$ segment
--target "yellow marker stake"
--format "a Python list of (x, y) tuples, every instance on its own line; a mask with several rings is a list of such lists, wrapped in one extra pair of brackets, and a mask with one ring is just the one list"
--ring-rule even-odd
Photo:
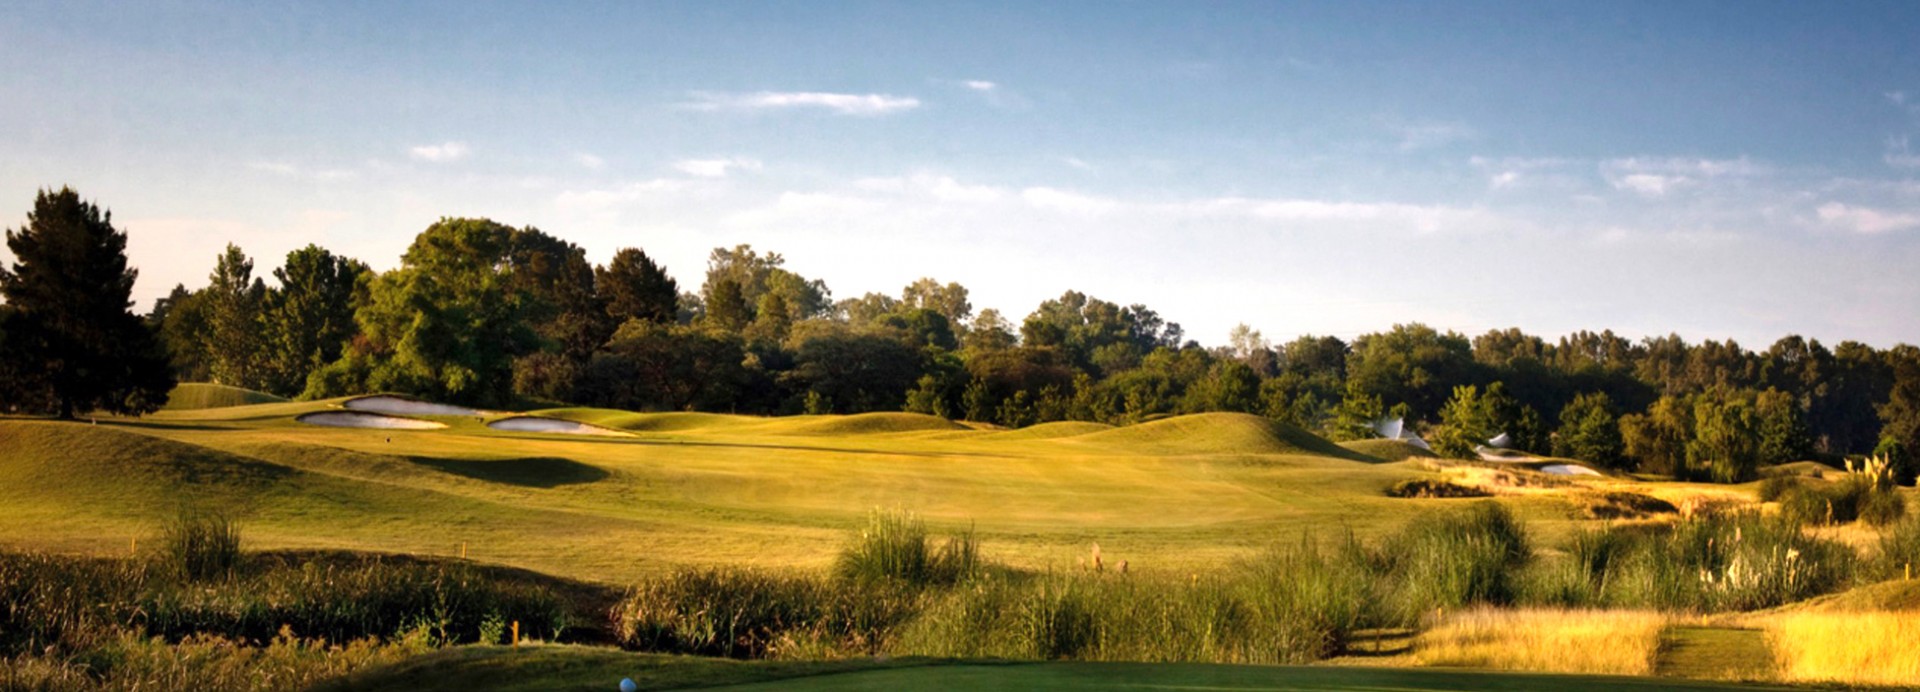
[(512, 622), (512, 646), (516, 647), (519, 645), (520, 637), (519, 632), (520, 626), (517, 620)]
[(463, 560), (467, 559), (467, 543), (463, 542), (461, 545), (461, 551), (460, 556)]

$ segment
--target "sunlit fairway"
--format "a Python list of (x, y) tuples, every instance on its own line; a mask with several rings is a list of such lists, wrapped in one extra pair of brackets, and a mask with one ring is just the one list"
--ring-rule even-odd
[[(973, 527), (994, 559), (1026, 569), (1070, 568), (1097, 541), (1110, 561), (1128, 560), (1133, 569), (1174, 573), (1217, 567), (1258, 548), (1308, 532), (1331, 537), (1349, 528), (1365, 536), (1395, 526), (1416, 510), (1448, 501), (1387, 498), (1387, 485), (1425, 473), (1406, 461), (1389, 463), (1252, 415), (1202, 414), (1124, 428), (1061, 423), (1015, 431), (972, 429), (931, 417), (904, 413), (780, 418), (571, 409), (531, 412), (631, 432), (631, 438), (492, 431), (484, 423), (504, 417), (421, 416), (449, 426), (430, 431), (331, 428), (296, 422), (300, 414), (339, 409), (341, 400), (166, 411), (141, 419), (103, 419), (98, 423), (0, 419), (0, 473), (11, 480), (0, 488), (0, 541), (10, 546), (96, 553), (122, 551), (183, 505), (202, 504), (236, 511), (256, 548), (321, 548), (454, 555), (615, 584), (682, 564), (824, 568), (851, 530), (874, 508), (910, 510), (940, 529)], [(1522, 514), (1550, 525), (1569, 517), (1565, 503), (1552, 499), (1517, 500)]]

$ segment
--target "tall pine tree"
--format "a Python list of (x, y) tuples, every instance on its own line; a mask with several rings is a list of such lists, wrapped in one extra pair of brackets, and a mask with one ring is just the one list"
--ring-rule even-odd
[(20, 410), (54, 414), (64, 419), (92, 410), (139, 414), (159, 409), (174, 384), (165, 350), (141, 319), (130, 311), (130, 294), (137, 272), (127, 266), (125, 234), (112, 228), (110, 214), (83, 200), (71, 188), (39, 192), (25, 227), (6, 230), (6, 241), (16, 260), (10, 270), (0, 267), (0, 291), (8, 305), (6, 352), (0, 356), (12, 366), (0, 393)]

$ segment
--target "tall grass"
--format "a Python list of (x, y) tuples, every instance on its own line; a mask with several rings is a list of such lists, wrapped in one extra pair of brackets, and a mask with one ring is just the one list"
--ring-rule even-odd
[(1911, 578), (1920, 575), (1920, 517), (1911, 517), (1889, 529), (1880, 539), (1875, 561), (1879, 575), (1884, 578)]
[(1908, 687), (1920, 680), (1920, 652), (1916, 652), (1913, 642), (1920, 641), (1920, 613), (1904, 612), (1831, 613), (1800, 612), (1769, 616), (1763, 620), (1780, 675), (1786, 681)]
[(617, 643), (638, 650), (746, 658), (790, 656), (783, 648), (798, 648), (818, 654), (834, 655), (878, 652), (891, 633), (917, 610), (918, 592), (898, 584), (833, 582), (807, 576), (734, 569), (681, 570), (634, 586), (614, 608), (610, 618)]
[(241, 539), (239, 525), (232, 517), (221, 513), (210, 513), (197, 510), (186, 510), (163, 527), (160, 560), (180, 575), (189, 580), (201, 581), (230, 577), (241, 560)]
[(303, 689), (321, 681), (336, 678), (368, 667), (395, 662), (428, 650), (429, 646), (419, 637), (388, 641), (366, 638), (340, 644), (296, 637), (288, 630), (262, 646), (213, 635), (196, 635), (175, 643), (125, 632), (82, 656), (70, 659), (41, 656), (0, 659), (0, 690), (191, 690), (213, 692)]
[(1577, 534), (1565, 559), (1538, 563), (1528, 571), (1523, 602), (1542, 605), (1639, 608), (1715, 612), (1768, 608), (1836, 590), (1851, 583), (1860, 564), (1850, 547), (1806, 535), (1792, 520), (1749, 514), (1695, 516), (1665, 528), (1609, 527)]
[(1573, 609), (1496, 609), (1479, 607), (1452, 614), (1416, 639), (1412, 658), (1422, 665), (1591, 674), (1646, 675), (1652, 672), (1668, 617), (1658, 612), (1644, 611)]
[(1472, 603), (1504, 604), (1512, 602), (1518, 590), (1516, 574), (1532, 553), (1526, 530), (1502, 504), (1481, 500), (1463, 511), (1420, 515), (1385, 542), (1379, 554), (1379, 565), (1392, 585), (1387, 601), (1399, 623), (1413, 625), (1434, 609), (1448, 610)]
[(835, 573), (843, 579), (859, 582), (897, 582), (914, 586), (951, 585), (973, 577), (980, 568), (978, 547), (971, 531), (949, 537), (937, 547), (932, 544), (923, 521), (909, 513), (875, 511), (852, 545), (843, 550), (836, 563)]

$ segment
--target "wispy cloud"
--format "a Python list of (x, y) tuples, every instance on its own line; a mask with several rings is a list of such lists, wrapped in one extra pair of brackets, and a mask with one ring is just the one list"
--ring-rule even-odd
[(1444, 146), (1458, 142), (1476, 138), (1478, 134), (1473, 128), (1459, 123), (1428, 122), (1411, 124), (1397, 125), (1390, 127), (1399, 138), (1398, 148), (1402, 151), (1411, 151)]
[(1908, 136), (1901, 135), (1887, 138), (1883, 159), (1887, 164), (1898, 167), (1907, 168), (1920, 167), (1920, 155), (1911, 151)]
[(602, 157), (589, 153), (582, 152), (575, 155), (574, 159), (576, 163), (586, 168), (593, 170), (599, 170), (605, 167), (605, 161)]
[(861, 94), (823, 92), (783, 92), (763, 91), (750, 93), (697, 92), (692, 93), (693, 100), (683, 104), (686, 108), (705, 111), (740, 110), (744, 111), (807, 108), (825, 109), (842, 115), (871, 116), (887, 115), (915, 109), (923, 104), (915, 97), (873, 93)]
[(985, 92), (991, 92), (999, 87), (995, 82), (986, 80), (966, 80), (961, 83), (968, 88), (976, 91)]
[(1876, 234), (1920, 228), (1920, 216), (1912, 213), (1895, 212), (1828, 201), (1816, 210), (1820, 220), (1830, 226), (1862, 234)]
[(1084, 171), (1092, 171), (1096, 169), (1096, 166), (1080, 158), (1071, 156), (1060, 157), (1061, 162), (1073, 168)]
[(457, 161), (463, 159), (469, 155), (470, 149), (466, 143), (458, 141), (449, 141), (441, 144), (414, 146), (408, 150), (409, 156), (416, 160), (437, 163), (443, 163)]
[(1630, 191), (1649, 196), (1664, 196), (1670, 191), (1693, 183), (1693, 179), (1683, 176), (1675, 176), (1645, 173), (1636, 173), (1617, 176), (1610, 179), (1610, 183), (1617, 189)]
[(1629, 157), (1602, 161), (1599, 166), (1602, 176), (1616, 189), (1654, 197), (1664, 196), (1677, 190), (1697, 185), (1710, 179), (1756, 177), (1772, 172), (1769, 168), (1745, 158), (1723, 159), (1670, 157)]
[(678, 161), (673, 165), (676, 170), (691, 176), (707, 178), (717, 178), (726, 177), (731, 170), (758, 171), (764, 166), (760, 161), (749, 158), (734, 157), (718, 159), (693, 159)]

